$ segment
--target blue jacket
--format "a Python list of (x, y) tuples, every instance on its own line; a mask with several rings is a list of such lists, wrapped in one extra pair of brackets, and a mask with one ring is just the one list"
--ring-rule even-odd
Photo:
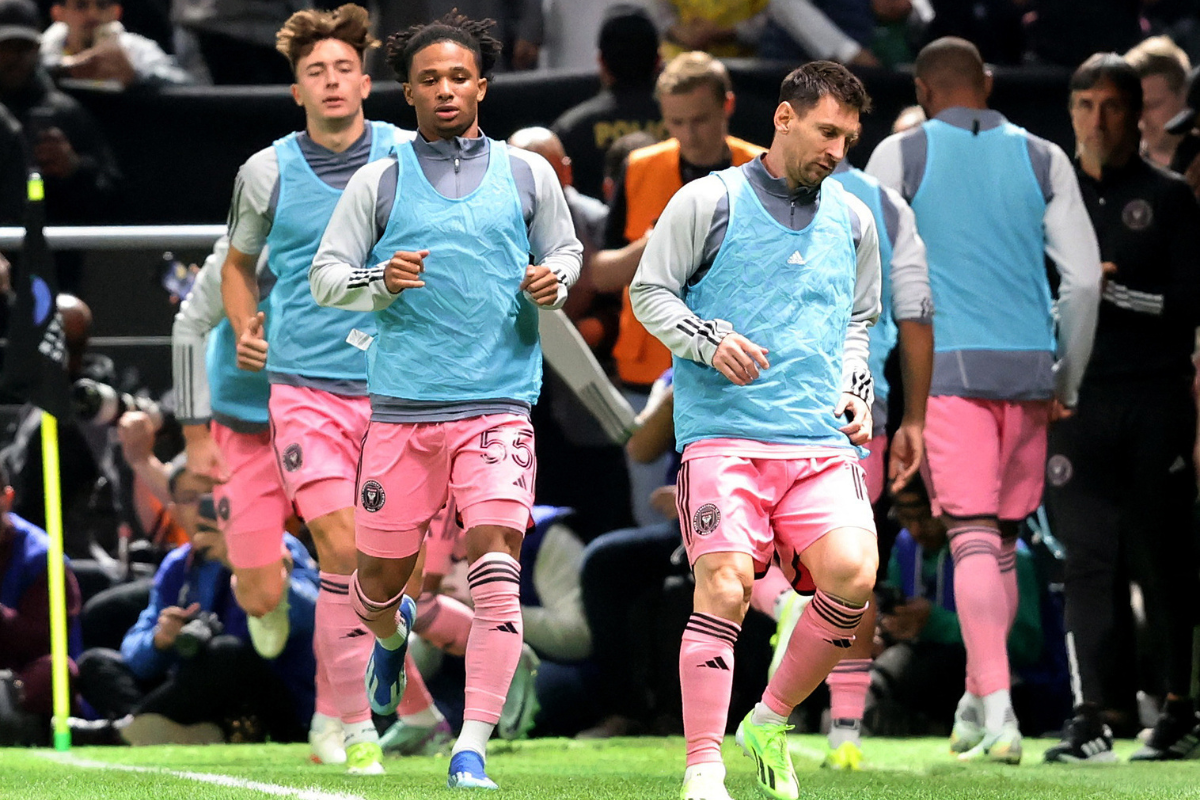
[[(224, 627), (224, 633), (249, 643), (246, 615), (237, 604), (230, 585), (231, 572), (219, 562), (195, 557), (188, 543), (177, 548), (167, 555), (156, 573), (150, 603), (124, 638), (121, 648), (123, 659), (138, 678), (147, 679), (162, 677), (177, 666), (179, 658), (173, 650), (160, 651), (153, 644), (154, 631), (161, 612), (171, 606), (186, 607), (194, 602), (199, 604), (201, 610), (215, 612)], [(289, 534), (285, 534), (285, 543), (294, 562), (288, 588), (290, 636), (283, 653), (268, 663), (296, 700), (298, 716), (305, 725), (311, 717), (315, 700), (315, 660), (312, 647), (316, 600), (319, 583), (317, 566), (302, 544)]]
[[(33, 584), (47, 578), (47, 559), (49, 547), (49, 536), (44, 530), (10, 511), (8, 515), (13, 531), (13, 539), (7, 568), (0, 572), (0, 605), (17, 610), (21, 605), (21, 599)], [(68, 609), (68, 653), (71, 658), (78, 658), (83, 650), (79, 617), (77, 608), (73, 615)], [(70, 565), (69, 559), (64, 559), (68, 570)]]

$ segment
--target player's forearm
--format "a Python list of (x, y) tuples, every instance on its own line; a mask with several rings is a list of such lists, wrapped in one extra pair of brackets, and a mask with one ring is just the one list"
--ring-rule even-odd
[(378, 311), (386, 308), (400, 295), (391, 293), (385, 285), (383, 265), (357, 269), (344, 262), (337, 260), (338, 256), (333, 252), (320, 251), (309, 270), (309, 283), (314, 300), (320, 305), (354, 311)]
[(239, 337), (245, 329), (250, 319), (256, 315), (259, 299), (253, 256), (248, 266), (231, 251), (222, 268), (221, 295), (225, 312), (235, 332), (235, 338)]
[(854, 394), (870, 406), (874, 399), (873, 388), (873, 381), (868, 364), (869, 350), (868, 322), (860, 320), (852, 320), (848, 326), (843, 354), (843, 375), (842, 388), (843, 392)]
[(636, 272), (648, 239), (644, 237), (619, 249), (598, 251), (592, 261), (590, 274), (599, 292), (612, 292), (619, 291), (630, 285)]
[(640, 283), (636, 281), (630, 288), (630, 298), (635, 315), (646, 329), (676, 355), (709, 366), (723, 337), (734, 330), (730, 322), (721, 319), (703, 320), (692, 312), (683, 301), (666, 288), (647, 283)]
[(931, 324), (908, 320), (898, 322), (901, 374), (904, 392), (904, 407), (903, 422), (924, 424), (933, 367), (933, 329)]
[(172, 375), (177, 408), (176, 415), (183, 425), (203, 422), (211, 418), (211, 401), (206, 369), (206, 356), (207, 346), (206, 337), (197, 335), (193, 332), (181, 332), (177, 320), (172, 336)]

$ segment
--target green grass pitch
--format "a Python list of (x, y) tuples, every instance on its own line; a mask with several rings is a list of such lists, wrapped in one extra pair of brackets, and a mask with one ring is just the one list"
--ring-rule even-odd
[[(288, 797), (304, 800), (413, 800), (454, 796), (444, 787), (447, 758), (388, 759), (386, 776), (350, 777), (337, 767), (307, 764), (304, 745), (236, 745), (199, 747), (74, 748), (66, 758), (49, 751), (0, 749), (0, 798), (7, 800), (211, 800)], [(819, 769), (824, 744), (820, 736), (793, 736), (791, 742), (804, 800), (1060, 800), (1164, 800), (1168, 798), (1200, 798), (1200, 761), (1082, 766), (1044, 766), (1040, 756), (1051, 740), (1027, 740), (1024, 766), (958, 765), (947, 753), (945, 739), (866, 740), (867, 768), (853, 775)], [(592, 742), (537, 740), (512, 744), (492, 742), (488, 771), (500, 785), (499, 797), (522, 800), (671, 800), (678, 797), (685, 748), (680, 738), (634, 738)], [(737, 800), (757, 798), (751, 763), (728, 738), (725, 745), (729, 792)], [(1136, 744), (1122, 741), (1117, 748), (1123, 762)]]

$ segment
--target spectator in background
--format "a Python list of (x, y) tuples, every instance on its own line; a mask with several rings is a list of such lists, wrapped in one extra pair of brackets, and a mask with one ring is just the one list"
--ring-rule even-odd
[[(47, 564), (49, 537), (45, 531), (11, 512), (15, 495), (6, 471), (0, 466), (0, 611), (0, 669), (13, 670), (24, 685), (21, 711), (41, 717), (42, 724), (30, 728), (39, 734), (36, 741), (20, 742), (24, 744), (50, 744), (42, 738), (49, 729), (48, 721), (52, 708), (50, 640), (51, 640)], [(65, 577), (69, 657), (78, 659), (82, 649), (79, 621), (81, 599), (79, 587), (68, 564)], [(69, 666), (73, 677), (76, 670), (73, 661)]]
[(1192, 695), (1192, 648), (1198, 568), (1192, 509), (1196, 494), (1193, 452), (1196, 412), (1192, 393), (1194, 332), (1200, 320), (1200, 272), (1195, 268), (1200, 212), (1187, 184), (1176, 175), (1157, 168), (1137, 153), (1143, 77), (1115, 53), (1091, 56), (1072, 76), (1070, 110), (1077, 151), (1076, 169), (1086, 208), (1099, 239), (1105, 279), (1094, 348), (1080, 391), (1076, 413), (1051, 427), (1046, 500), (1053, 530), (1066, 548), (1065, 621), (1074, 646), (1073, 668), (1078, 707), (1063, 742), (1046, 752), (1046, 761), (1113, 760), (1112, 735), (1101, 714), (1119, 702), (1110, 688), (1116, 633), (1114, 609), (1130, 600), (1120, 584), (1133, 578), (1141, 587), (1148, 625), (1161, 633), (1165, 679), (1152, 693), (1164, 695), (1163, 708), (1151, 735), (1132, 760), (1174, 760), (1193, 756), (1199, 750), (1200, 722)]
[(181, 85), (191, 83), (191, 77), (152, 40), (124, 29), (121, 23), (122, 6), (113, 0), (62, 0), (51, 5), (51, 13), (54, 23), (43, 33), (40, 47), (42, 64), (57, 79), (68, 78), (118, 83), (123, 90), (135, 86)]
[(890, 22), (898, 15), (907, 16), (912, 6), (905, 0), (898, 3), (892, 0), (771, 0), (759, 46), (759, 54), (762, 58), (787, 61), (826, 59), (859, 66), (880, 66), (880, 61), (871, 51), (876, 25), (876, 6), (888, 16), (883, 18)]
[(303, 741), (313, 712), (315, 663), (311, 644), (318, 580), (317, 566), (299, 541), (285, 533), (285, 544), (291, 564), (288, 591), (291, 621), (289, 643), (278, 657), (266, 662), (250, 644), (244, 612), (238, 607), (229, 583), (232, 575), (211, 496), (176, 498), (178, 509), (190, 508), (185, 518), (193, 540), (169, 553), (156, 574), (150, 602), (123, 640), (120, 653), (103, 649), (88, 650), (80, 660), (82, 693), (99, 713), (118, 722), (114, 727), (130, 744), (205, 743), (227, 741)]
[(1176, 148), (1183, 137), (1173, 134), (1166, 129), (1167, 124), (1186, 107), (1190, 62), (1186, 53), (1167, 37), (1159, 36), (1143, 40), (1125, 54), (1125, 58), (1141, 78), (1143, 100), (1140, 122), (1142, 154), (1153, 163), (1163, 167), (1170, 167)]
[[(665, 125), (672, 139), (631, 153), (614, 191), (605, 236), (605, 249), (593, 260), (593, 279), (598, 291), (624, 292), (619, 334), (613, 353), (623, 393), (636, 412), (644, 409), (653, 383), (672, 365), (668, 349), (649, 334), (634, 316), (627, 292), (652, 229), (672, 196), (684, 185), (715, 170), (746, 163), (764, 151), (757, 146), (728, 135), (728, 122), (736, 104), (727, 67), (706, 53), (696, 51), (678, 56), (667, 65), (657, 82), (656, 92)], [(667, 464), (662, 458), (644, 465), (628, 458), (634, 519), (642, 527), (662, 520), (650, 506), (650, 493), (662, 485)]]
[(755, 55), (759, 38), (766, 20), (765, 11), (768, 0), (727, 0), (717, 3), (700, 0), (656, 0), (655, 9), (656, 19), (663, 34), (663, 55), (667, 60), (688, 51), (703, 51), (717, 57), (746, 57)]
[[(119, 174), (115, 160), (97, 124), (76, 100), (57, 90), (47, 72), (39, 65), (40, 18), (32, 0), (0, 0), (0, 101), (21, 123), (32, 159), (45, 180), (47, 222), (52, 225), (88, 224), (109, 220), (118, 206), (115, 202)], [(81, 278), (82, 263), (78, 253), (55, 253), (60, 290), (76, 291)]]
[(575, 187), (584, 194), (593, 197), (601, 196), (604, 155), (611, 144), (625, 134), (646, 130), (661, 138), (663, 129), (660, 110), (654, 96), (654, 81), (659, 68), (659, 37), (653, 22), (644, 9), (630, 4), (621, 4), (611, 8), (601, 27), (598, 41), (601, 89), (597, 95), (564, 112), (550, 127), (562, 142), (567, 154), (572, 159)]

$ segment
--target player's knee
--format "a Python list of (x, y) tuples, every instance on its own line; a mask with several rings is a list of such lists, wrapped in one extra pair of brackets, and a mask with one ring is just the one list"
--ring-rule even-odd
[(706, 571), (701, 575), (697, 575), (697, 610), (706, 609), (727, 619), (738, 620), (743, 618), (748, 607), (753, 583), (753, 575), (745, 573), (733, 565), (724, 565)]
[(823, 587), (819, 583), (819, 588), (826, 592), (853, 602), (865, 602), (869, 600), (875, 584), (878, 567), (878, 556), (876, 547), (848, 547), (830, 556), (825, 565)]

